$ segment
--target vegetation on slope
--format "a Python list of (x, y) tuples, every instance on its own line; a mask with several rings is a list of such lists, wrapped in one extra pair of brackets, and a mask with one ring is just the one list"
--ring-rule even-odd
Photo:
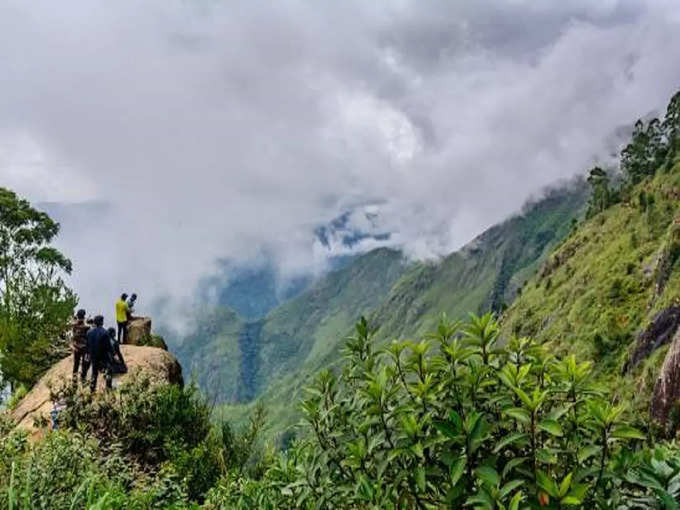
[(491, 228), (460, 250), (435, 263), (419, 263), (404, 275), (392, 289), (387, 299), (370, 316), (370, 322), (380, 327), (380, 334), (386, 337), (405, 337), (424, 333), (436, 326), (439, 313), (444, 312), (452, 318), (464, 318), (469, 311), (500, 311), (514, 299), (517, 290), (551, 251), (569, 232), (571, 220), (578, 217), (588, 197), (585, 182), (577, 181), (563, 187), (551, 190), (541, 199), (526, 205), (521, 213), (498, 225)]
[(680, 93), (672, 99), (663, 124), (655, 119), (646, 124), (638, 122), (631, 143), (623, 150), (621, 165), (623, 172), (618, 187), (611, 186), (607, 174), (597, 167), (593, 169), (589, 180), (594, 190), (586, 219), (551, 256), (537, 275), (522, 289), (521, 296), (510, 308), (503, 319), (504, 335), (528, 335), (540, 342), (550, 341), (558, 353), (575, 352), (594, 361), (602, 378), (619, 390), (621, 399), (631, 399), (641, 412), (647, 412), (650, 396), (659, 368), (672, 334), (666, 334), (657, 344), (639, 345), (645, 337), (640, 334), (678, 302), (680, 295), (680, 164), (676, 159), (679, 154), (680, 98)]
[[(520, 214), (490, 229), (461, 250), (435, 263), (412, 263), (406, 266), (398, 266), (402, 276), (379, 285), (385, 265), (382, 261), (389, 257), (390, 264), (402, 258), (396, 251), (383, 249), (360, 256), (358, 266), (351, 264), (342, 272), (331, 273), (323, 283), (324, 293), (307, 292), (293, 301), (274, 310), (265, 323), (263, 338), (269, 338), (267, 348), (270, 355), (270, 367), (280, 363), (280, 351), (285, 352), (289, 338), (303, 339), (294, 356), (276, 372), (274, 367), (262, 386), (263, 394), (258, 400), (268, 409), (274, 425), (271, 433), (280, 432), (295, 424), (300, 417), (299, 410), (289, 404), (302, 396), (302, 388), (318, 371), (338, 363), (341, 358), (342, 339), (351, 333), (355, 322), (362, 313), (366, 313), (371, 323), (380, 326), (380, 338), (419, 336), (436, 326), (439, 314), (443, 311), (453, 318), (464, 318), (469, 311), (487, 311), (493, 303), (511, 301), (517, 288), (536, 268), (558, 241), (568, 233), (571, 220), (579, 214), (587, 199), (585, 183), (577, 181), (568, 186), (550, 191), (541, 199), (527, 205)], [(255, 404), (244, 406), (224, 406), (224, 414), (239, 421), (244, 419)]]
[(489, 313), (463, 324), (442, 320), (436, 331), (418, 342), (396, 341), (385, 347), (364, 319), (356, 326), (356, 334), (347, 341), (344, 361), (338, 373), (328, 370), (319, 373), (301, 404), (305, 422), (305, 436), (270, 464), (259, 479), (228, 476), (207, 496), (208, 508), (419, 508), (460, 508), (467, 505), (478, 509), (561, 508), (673, 508), (680, 493), (680, 454), (674, 446), (647, 450), (644, 445), (654, 443), (649, 431), (631, 427), (624, 406), (612, 404), (608, 391), (593, 382), (591, 365), (572, 356), (561, 359), (553, 356), (548, 349), (525, 338), (498, 348), (499, 327)]

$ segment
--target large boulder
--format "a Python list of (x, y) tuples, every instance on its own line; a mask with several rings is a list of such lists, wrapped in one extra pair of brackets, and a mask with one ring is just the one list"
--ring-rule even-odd
[(668, 419), (672, 408), (680, 398), (680, 332), (677, 332), (674, 337), (663, 363), (660, 373), (657, 379), (651, 401), (650, 410), (651, 416), (665, 426), (668, 426)]
[[(73, 356), (69, 356), (59, 362), (49, 369), (30, 391), (9, 414), (19, 428), (26, 429), (32, 438), (39, 438), (43, 432), (35, 426), (35, 422), (41, 418), (48, 418), (54, 405), (50, 398), (50, 388), (72, 380)], [(136, 374), (143, 372), (159, 384), (183, 384), (182, 369), (175, 357), (166, 351), (158, 348), (145, 346), (121, 345), (121, 351), (128, 368), (128, 374), (114, 375), (113, 382), (114, 388)], [(97, 391), (105, 391), (105, 378), (100, 374)]]
[(129, 321), (128, 328), (128, 334), (126, 343), (132, 345), (147, 345), (150, 337), (151, 337), (151, 332), (152, 322), (150, 317), (135, 317)]

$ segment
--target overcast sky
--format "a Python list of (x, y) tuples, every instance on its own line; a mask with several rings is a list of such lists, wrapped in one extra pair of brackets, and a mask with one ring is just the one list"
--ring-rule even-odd
[(0, 185), (11, 187), (35, 202), (98, 203), (94, 206), (65, 209), (61, 246), (75, 261), (74, 285), (85, 301), (103, 307), (122, 289), (134, 289), (144, 296), (189, 295), (199, 277), (213, 271), (218, 256), (249, 260), (266, 247), (285, 268), (308, 267), (316, 258), (311, 241), (314, 229), (353, 205), (366, 205), (412, 256), (425, 257), (449, 252), (517, 209), (528, 197), (554, 181), (580, 173), (607, 156), (606, 142), (613, 130), (651, 112), (660, 112), (680, 83), (680, 11), (676, 0), (451, 1), (397, 0), (392, 2), (334, 1), (107, 0), (57, 1), (0, 0)]

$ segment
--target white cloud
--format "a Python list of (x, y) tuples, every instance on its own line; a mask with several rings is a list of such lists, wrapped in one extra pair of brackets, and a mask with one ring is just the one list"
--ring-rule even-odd
[(381, 222), (410, 253), (423, 257), (448, 252), (519, 208), (528, 195), (559, 178), (581, 172), (603, 154), (606, 139), (614, 128), (662, 107), (680, 83), (680, 23), (674, 1), (457, 2), (311, 2), (295, 0), (264, 5), (250, 2), (116, 1), (93, 0), (68, 2), (0, 0), (0, 181), (37, 201), (99, 201), (110, 205), (98, 213), (68, 209), (61, 243), (76, 265), (74, 284), (86, 303), (105, 309), (121, 289), (136, 290), (141, 296), (190, 295), (198, 278), (213, 271), (218, 256), (247, 260), (267, 249), (292, 271), (313, 263), (312, 230), (352, 205), (380, 203)]

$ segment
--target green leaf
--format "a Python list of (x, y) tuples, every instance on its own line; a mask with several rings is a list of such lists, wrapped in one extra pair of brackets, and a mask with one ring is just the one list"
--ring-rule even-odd
[(514, 388), (513, 388), (515, 392), (529, 410), (533, 411), (535, 406), (533, 400), (521, 389), (517, 387), (516, 387)]
[(538, 428), (547, 432), (554, 436), (561, 437), (563, 434), (562, 428), (558, 422), (554, 420), (545, 419), (538, 423)]
[(612, 429), (612, 436), (619, 439), (632, 439), (645, 440), (646, 438), (645, 434), (637, 429), (633, 427), (625, 425), (621, 425)]
[(541, 470), (536, 470), (536, 484), (552, 497), (557, 498), (558, 496), (558, 490), (556, 485), (552, 479), (544, 472)]
[(528, 435), (524, 433), (515, 433), (507, 436), (499, 442), (493, 450), (493, 453), (497, 453), (505, 447), (510, 444), (522, 440), (528, 440)]
[(420, 458), (424, 458), (424, 453), (422, 444), (420, 442), (413, 444), (410, 448), (413, 453)]
[(416, 469), (415, 473), (416, 483), (421, 492), (425, 490), (426, 483), (425, 470), (423, 466), (417, 466)]
[(552, 452), (547, 448), (541, 448), (536, 452), (536, 456), (539, 461), (546, 464), (556, 464), (558, 459), (556, 454)]
[(531, 421), (531, 417), (529, 413), (525, 409), (519, 408), (511, 408), (503, 411), (503, 413), (511, 417), (524, 424), (529, 424)]
[(508, 461), (503, 470), (502, 474), (503, 478), (507, 477), (508, 473), (509, 473), (516, 467), (520, 465), (526, 461), (528, 459), (525, 457), (517, 457)]
[(591, 445), (583, 448), (578, 451), (577, 456), (579, 463), (582, 463), (589, 458), (599, 453), (600, 447), (596, 445)]
[(469, 497), (466, 501), (465, 505), (478, 505), (474, 508), (481, 508), (490, 510), (494, 510), (494, 502), (490, 495), (486, 491), (482, 490), (480, 492), (474, 495)]
[(522, 494), (521, 492), (517, 492), (513, 497), (509, 505), (508, 510), (517, 510), (519, 509), (519, 505), (522, 499)]
[(505, 498), (508, 494), (518, 487), (526, 483), (522, 480), (512, 480), (504, 485), (500, 490), (499, 494), (501, 498)]
[(460, 435), (456, 429), (453, 424), (449, 422), (440, 421), (436, 421), (432, 423), (436, 429), (444, 435), (450, 438), (454, 438)]
[(559, 494), (558, 495), (560, 498), (565, 496), (567, 493), (571, 485), (572, 475), (571, 471), (569, 474), (567, 474), (560, 484), (559, 489)]
[(475, 474), (476, 474), (478, 478), (491, 487), (496, 488), (499, 486), (501, 480), (499, 475), (497, 471), (493, 468), (489, 466), (481, 466), (475, 470)]
[(466, 456), (461, 456), (452, 463), (450, 469), (451, 485), (455, 486), (463, 474), (466, 464)]

